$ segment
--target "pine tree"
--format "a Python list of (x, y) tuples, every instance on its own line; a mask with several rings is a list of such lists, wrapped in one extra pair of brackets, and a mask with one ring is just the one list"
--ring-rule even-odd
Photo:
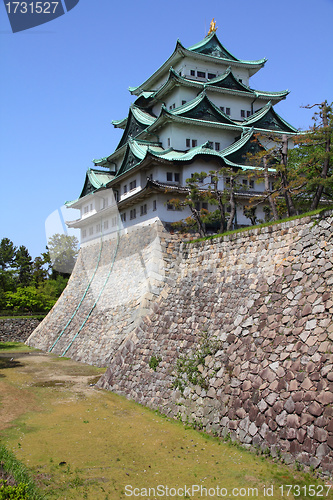
[(27, 286), (32, 282), (33, 263), (30, 255), (28, 250), (25, 246), (21, 245), (16, 252), (15, 261), (13, 265), (17, 270), (17, 281), (20, 286)]
[(333, 112), (332, 108), (333, 102), (329, 105), (326, 101), (320, 104), (316, 104), (309, 106), (304, 106), (308, 109), (318, 106), (319, 110), (313, 116), (314, 124), (307, 132), (302, 133), (295, 137), (295, 147), (290, 153), (289, 163), (294, 172), (297, 177), (302, 180), (303, 186), (301, 193), (301, 201), (309, 206), (310, 210), (315, 210), (319, 205), (323, 197), (329, 202), (333, 202), (333, 152), (332, 148), (333, 140)]

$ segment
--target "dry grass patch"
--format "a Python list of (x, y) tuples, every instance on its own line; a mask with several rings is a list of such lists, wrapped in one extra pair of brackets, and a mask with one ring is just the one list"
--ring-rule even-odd
[[(202, 485), (210, 488), (223, 487), (227, 489), (257, 487), (259, 500), (265, 498), (263, 486), (274, 485), (276, 493), (279, 484), (300, 484), (307, 480), (301, 473), (276, 465), (271, 461), (197, 432), (110, 392), (99, 390), (89, 385), (104, 370), (47, 355), (39, 354), (19, 357), (20, 366), (0, 371), (0, 375), (5, 372), (5, 377), (1, 381), (4, 386), (4, 395), (16, 387), (16, 393), (32, 402), (25, 413), (21, 411), (19, 418), (10, 422), (3, 434), (4, 442), (31, 471), (42, 490), (48, 493), (48, 498), (74, 499), (113, 500), (128, 498), (125, 494), (126, 488), (156, 488), (161, 485), (178, 488), (191, 485)], [(6, 411), (10, 411), (13, 400), (6, 400)], [(152, 495), (140, 498), (161, 498)], [(60, 381), (58, 386), (51, 381)], [(202, 498), (194, 495), (192, 499)]]

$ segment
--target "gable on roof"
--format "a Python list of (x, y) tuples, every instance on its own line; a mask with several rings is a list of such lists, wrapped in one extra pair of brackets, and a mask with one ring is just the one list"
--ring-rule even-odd
[(123, 146), (128, 140), (129, 136), (133, 138), (140, 134), (141, 132), (147, 128), (147, 125), (138, 120), (134, 115), (132, 111), (133, 110), (130, 110), (125, 129), (118, 145), (116, 148), (116, 150)]
[(279, 116), (275, 111), (273, 107), (271, 102), (270, 102), (243, 122), (245, 124), (254, 127), (258, 129), (264, 129), (268, 130), (282, 132), (295, 133), (298, 131)]
[(164, 107), (162, 110), (170, 115), (210, 122), (225, 123), (235, 125), (235, 123), (216, 106), (208, 97), (203, 90), (196, 98), (173, 110), (167, 110)]
[(238, 61), (238, 59), (231, 54), (221, 43), (218, 38), (215, 32), (205, 37), (205, 39), (194, 45), (188, 48), (188, 50), (202, 54), (220, 58), (223, 59), (228, 59), (234, 61)]
[(253, 90), (248, 87), (238, 80), (233, 74), (230, 67), (224, 74), (213, 79), (208, 81), (205, 86), (209, 87), (211, 86), (233, 90), (251, 93), (254, 94)]
[(128, 143), (125, 155), (121, 165), (120, 168), (117, 173), (117, 177), (118, 177), (126, 172), (130, 170), (142, 160), (142, 158), (141, 158), (135, 154), (129, 144)]
[(265, 149), (258, 139), (254, 134), (253, 130), (250, 130), (232, 144), (220, 152), (225, 158), (233, 163), (240, 165), (250, 165), (247, 154), (255, 155), (259, 152), (265, 151)]
[(87, 195), (92, 193), (98, 189), (105, 186), (109, 182), (114, 178), (114, 175), (110, 173), (94, 169), (89, 169), (87, 170), (83, 188), (79, 197), (79, 199)]

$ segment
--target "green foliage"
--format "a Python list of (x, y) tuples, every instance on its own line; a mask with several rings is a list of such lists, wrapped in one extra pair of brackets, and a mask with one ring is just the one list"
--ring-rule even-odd
[(45, 312), (51, 309), (66, 286), (68, 280), (62, 276), (58, 276), (55, 280), (49, 280), (44, 282), (37, 288), (33, 286), (20, 287), (20, 285), (15, 292), (5, 292), (6, 308), (14, 311)]
[[(295, 137), (295, 148), (289, 152), (289, 165), (293, 175), (302, 180), (303, 185), (302, 190), (296, 195), (296, 202), (301, 208), (316, 209), (322, 197), (328, 200), (333, 200), (333, 151), (332, 147), (333, 143), (333, 102), (329, 105), (326, 101), (318, 105), (313, 105), (320, 109), (313, 115), (313, 126), (306, 132)], [(306, 106), (309, 108), (314, 106)]]
[(27, 500), (28, 496), (27, 495), (27, 485), (20, 483), (18, 485), (14, 486), (8, 485), (6, 481), (0, 483), (0, 500), (11, 499), (16, 500)]
[(11, 452), (4, 446), (0, 444), (0, 462), (3, 470), (12, 476), (17, 484), (16, 486), (9, 486), (5, 481), (0, 488), (0, 500), (4, 499), (23, 500), (42, 500), (44, 497), (39, 492), (35, 484), (23, 464), (18, 461), (12, 452)]
[(50, 310), (53, 306), (56, 300), (53, 300), (41, 293), (39, 290), (32, 286), (25, 287), (18, 287), (16, 292), (6, 292), (6, 308), (11, 309), (15, 311), (30, 311), (34, 312), (45, 311)]
[(17, 270), (17, 281), (20, 285), (24, 286), (28, 286), (32, 281), (32, 277), (33, 265), (32, 260), (27, 248), (25, 246), (21, 245), (16, 252), (15, 257), (14, 266)]
[(0, 243), (0, 265), (2, 270), (6, 269), (12, 265), (14, 261), (16, 250), (16, 248), (13, 243), (9, 238), (2, 238), (1, 242)]
[[(78, 250), (77, 247), (78, 243), (77, 238), (55, 234), (50, 240), (55, 263), (58, 267), (58, 272), (52, 268), (51, 259), (49, 251), (44, 252), (33, 261), (26, 247), (22, 245), (17, 249), (8, 238), (3, 238), (0, 243), (0, 310), (11, 314), (20, 312), (22, 313), (47, 312), (51, 309), (66, 286), (70, 272), (69, 267), (74, 265)], [(65, 268), (67, 272), (62, 272)]]
[(150, 359), (149, 363), (149, 367), (155, 371), (156, 371), (157, 367), (163, 358), (159, 357), (152, 356)]
[(192, 385), (198, 385), (204, 389), (207, 390), (209, 386), (209, 376), (205, 376), (203, 375), (205, 367), (205, 360), (207, 356), (214, 355), (220, 348), (220, 343), (216, 340), (210, 338), (205, 332), (201, 337), (197, 348), (191, 356), (181, 355), (176, 362), (176, 368), (175, 377), (171, 387), (179, 389), (183, 394), (185, 387)]

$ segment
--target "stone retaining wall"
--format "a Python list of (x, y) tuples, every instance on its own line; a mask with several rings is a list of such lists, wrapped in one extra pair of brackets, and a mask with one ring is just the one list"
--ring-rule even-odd
[[(289, 462), (295, 460), (331, 473), (333, 469), (333, 356), (332, 352), (333, 330), (333, 222), (332, 211), (323, 216), (309, 217), (269, 227), (198, 243), (183, 243), (167, 234), (159, 227), (139, 230), (135, 239), (124, 238), (110, 285), (106, 287), (105, 298), (69, 351), (71, 356), (84, 361), (109, 365), (99, 385), (119, 393), (174, 417), (194, 422), (206, 430), (224, 436), (228, 434), (248, 446), (260, 446)], [(86, 248), (86, 265), (79, 262), (68, 287), (49, 319), (44, 321), (29, 340), (30, 344), (45, 348), (50, 346), (80, 298), (87, 281), (82, 279), (82, 269), (96, 257), (97, 250)], [(196, 369), (198, 383), (194, 384), (183, 381), (184, 391), (171, 387), (179, 375), (176, 360), (193, 358), (199, 350), (202, 337), (210, 339), (211, 352)], [(158, 273), (149, 268), (149, 260), (155, 255), (152, 248), (157, 236), (159, 243)], [(125, 288), (126, 301), (118, 302), (117, 297)], [(136, 281), (135, 277), (142, 275), (149, 279)]]
[(14, 318), (4, 319), (0, 318), (0, 342), (26, 342), (29, 337), (39, 324), (40, 320), (33, 318)]

